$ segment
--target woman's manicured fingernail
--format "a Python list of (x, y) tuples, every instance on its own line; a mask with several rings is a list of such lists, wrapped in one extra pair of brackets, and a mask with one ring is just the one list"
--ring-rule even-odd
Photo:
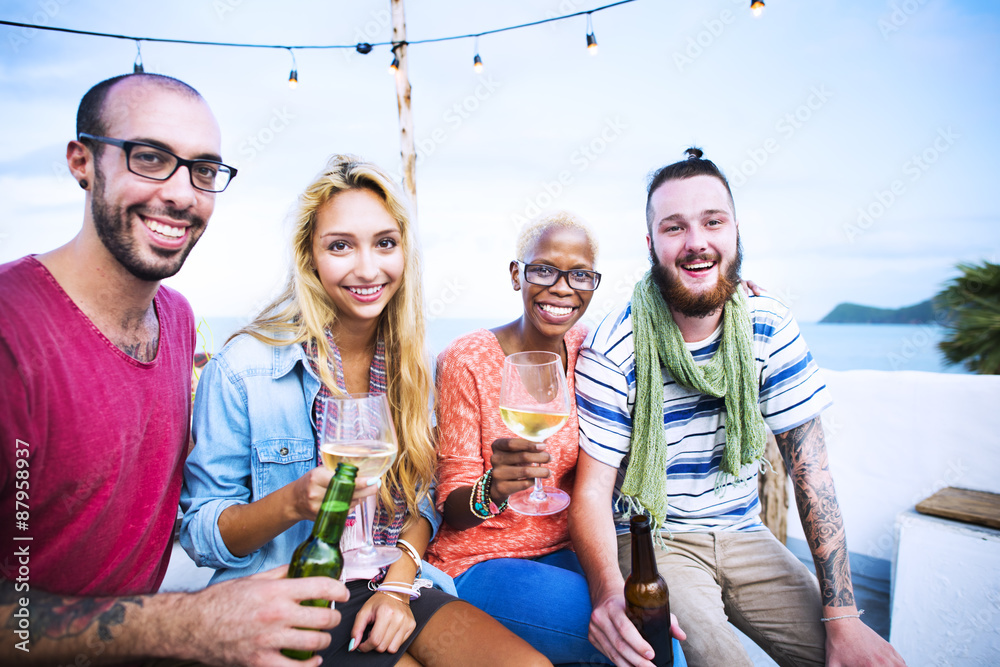
[(356, 642), (356, 638), (351, 638), (350, 643), (349, 641), (348, 651), (350, 652), (354, 650)]
[(380, 483), (380, 478), (372, 478), (367, 481), (366, 486), (370, 487), (372, 486), (379, 485)]

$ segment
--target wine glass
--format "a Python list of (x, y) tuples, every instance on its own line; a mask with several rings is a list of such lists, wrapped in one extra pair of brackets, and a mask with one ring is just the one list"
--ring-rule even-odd
[[(325, 467), (335, 471), (338, 463), (344, 462), (358, 466), (357, 478), (381, 477), (395, 460), (398, 448), (397, 439), (386, 396), (366, 393), (326, 397), (321, 423), (320, 453)], [(364, 533), (365, 545), (344, 554), (345, 563), (353, 566), (381, 568), (397, 560), (403, 553), (397, 548), (373, 545), (372, 519), (369, 515), (367, 498), (359, 503), (358, 517)]]
[[(564, 426), (569, 417), (570, 405), (566, 376), (560, 356), (551, 352), (521, 352), (507, 356), (504, 361), (499, 405), (503, 421), (519, 437), (536, 442), (539, 449), (544, 448), (544, 440)], [(570, 496), (559, 488), (543, 487), (541, 478), (534, 478), (534, 487), (512, 494), (508, 499), (508, 506), (520, 513), (530, 515), (546, 515), (560, 512), (570, 504)]]

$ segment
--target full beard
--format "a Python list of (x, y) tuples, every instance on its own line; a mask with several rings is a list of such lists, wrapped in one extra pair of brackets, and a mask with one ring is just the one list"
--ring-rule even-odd
[[(99, 169), (95, 173), (91, 212), (98, 236), (111, 255), (130, 273), (138, 279), (146, 281), (159, 281), (174, 275), (179, 271), (204, 229), (205, 221), (189, 212), (172, 209), (153, 210), (140, 205), (134, 205), (122, 211), (121, 207), (114, 207), (107, 202), (104, 196), (104, 179)], [(162, 262), (153, 263), (142, 259), (135, 239), (130, 232), (129, 220), (135, 219), (137, 224), (143, 224), (139, 217), (140, 212), (149, 215), (160, 215), (190, 222), (188, 232), (190, 241), (187, 246), (176, 250), (169, 250), (153, 247), (152, 252), (163, 258)]]
[[(738, 237), (736, 255), (721, 271), (716, 285), (709, 291), (695, 293), (683, 284), (677, 275), (670, 273), (659, 260), (653, 247), (649, 248), (652, 264), (651, 273), (654, 284), (658, 287), (665, 302), (670, 309), (690, 318), (704, 318), (720, 310), (739, 287), (742, 258), (742, 244)], [(686, 264), (697, 261), (721, 261), (721, 256), (701, 253), (688, 255), (677, 264)]]

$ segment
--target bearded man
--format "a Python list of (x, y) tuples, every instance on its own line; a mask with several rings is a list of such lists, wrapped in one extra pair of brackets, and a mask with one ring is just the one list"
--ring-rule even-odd
[[(581, 447), (570, 519), (571, 537), (587, 577), (593, 604), (589, 639), (618, 665), (652, 666), (653, 651), (625, 615), (624, 579), (631, 567), (628, 521), (631, 514), (644, 513), (652, 520), (659, 570), (669, 585), (671, 609), (686, 631), (683, 653), (692, 667), (753, 665), (729, 624), (737, 626), (782, 665), (904, 664), (893, 648), (862, 622), (855, 604), (843, 524), (829, 470), (820, 414), (832, 401), (792, 315), (782, 303), (767, 294), (746, 296), (740, 286), (741, 245), (732, 192), (722, 172), (693, 147), (686, 159), (655, 171), (647, 190), (647, 243), (653, 267), (636, 286), (629, 304), (604, 319), (582, 346), (575, 376)], [(798, 508), (813, 557), (819, 581), (760, 523), (756, 476), (762, 465), (767, 427), (774, 433), (792, 479)], [(674, 636), (684, 640), (675, 623)]]

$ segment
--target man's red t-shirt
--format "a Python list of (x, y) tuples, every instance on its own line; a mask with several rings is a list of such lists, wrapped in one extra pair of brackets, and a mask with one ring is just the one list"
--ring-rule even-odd
[(159, 587), (167, 567), (181, 484), (181, 472), (189, 437), (192, 362), (196, 337), (191, 307), (180, 294), (161, 285), (154, 300), (160, 328), (158, 352), (151, 363), (138, 362), (120, 350), (96, 328), (37, 259), (30, 256), (0, 266), (0, 537), (0, 576), (21, 583), (14, 589), (29, 597), (32, 589), (70, 595), (100, 596), (151, 593)]

